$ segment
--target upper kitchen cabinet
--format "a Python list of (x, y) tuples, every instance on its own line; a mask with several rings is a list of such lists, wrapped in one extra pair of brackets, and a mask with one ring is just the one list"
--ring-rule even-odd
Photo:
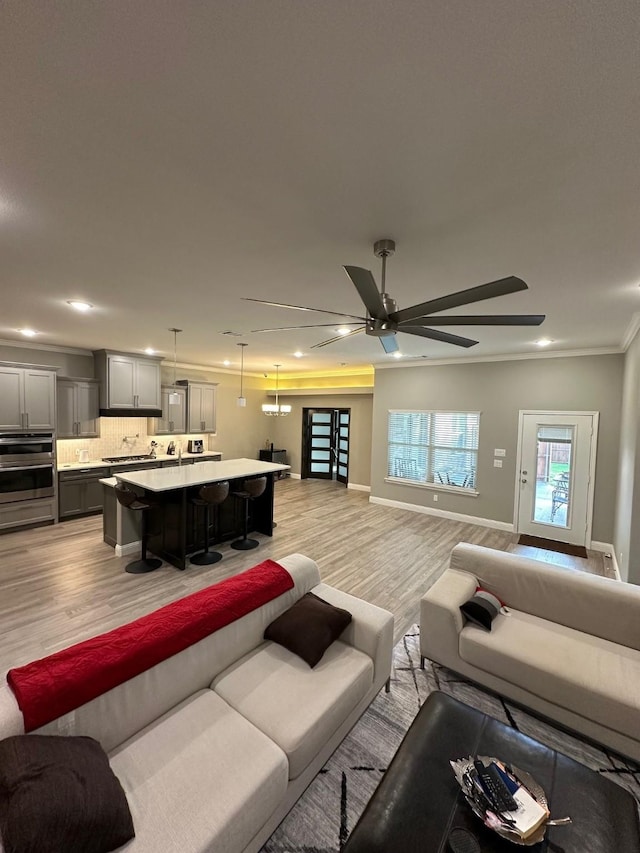
[(216, 433), (216, 384), (195, 382), (188, 380), (178, 380), (177, 384), (187, 388), (187, 433)]
[[(186, 401), (187, 393), (186, 388), (182, 387), (162, 385), (161, 389), (162, 417), (149, 419), (149, 433), (157, 435), (166, 434), (185, 434), (187, 430), (187, 408)], [(170, 403), (170, 394), (178, 394), (178, 403)]]
[(57, 385), (57, 438), (82, 438), (97, 437), (99, 433), (99, 385), (97, 380), (63, 378), (58, 378)]
[(54, 432), (56, 423), (56, 391), (55, 370), (24, 365), (0, 363), (0, 429), (18, 431), (44, 430)]
[(101, 350), (94, 352), (96, 375), (100, 382), (100, 414), (106, 416), (138, 416), (161, 417), (161, 406), (160, 363), (162, 357), (140, 357), (129, 354)]

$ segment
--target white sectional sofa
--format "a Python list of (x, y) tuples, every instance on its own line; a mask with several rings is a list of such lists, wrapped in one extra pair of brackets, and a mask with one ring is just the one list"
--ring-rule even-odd
[[(297, 554), (278, 561), (292, 576), (295, 587), (189, 647), (37, 730), (41, 734), (88, 735), (100, 741), (126, 792), (137, 836), (121, 849), (129, 853), (250, 853), (258, 851), (390, 676), (393, 635), (393, 614), (320, 582), (318, 566), (310, 558)], [(308, 591), (352, 613), (354, 619), (314, 669), (283, 647), (263, 640), (265, 627)], [(5, 684), (0, 689), (0, 738), (23, 733), (23, 719), (12, 690)]]
[[(453, 549), (449, 567), (420, 600), (421, 654), (514, 701), (627, 756), (640, 760), (640, 587), (507, 553), (463, 543)], [(472, 596), (478, 585), (493, 592), (507, 605), (508, 614), (499, 613), (489, 631), (465, 620), (458, 608)]]

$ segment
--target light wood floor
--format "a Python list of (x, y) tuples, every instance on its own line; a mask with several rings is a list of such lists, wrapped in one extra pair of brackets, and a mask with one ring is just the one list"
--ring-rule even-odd
[(511, 533), (368, 503), (368, 494), (325, 481), (285, 479), (276, 483), (275, 514), (277, 525), (272, 538), (259, 535), (260, 548), (249, 552), (236, 552), (227, 545), (220, 547), (225, 559), (211, 567), (190, 566), (184, 573), (167, 564), (149, 575), (128, 575), (123, 568), (132, 558), (115, 558), (113, 549), (102, 541), (102, 517), (96, 516), (0, 536), (0, 673), (127, 622), (176, 599), (250, 567), (268, 557), (275, 559), (299, 551), (317, 560), (324, 581), (394, 612), (396, 640), (417, 620), (420, 597), (446, 567), (452, 547), (462, 540), (502, 550), (511, 550), (604, 574), (602, 556), (592, 553), (588, 561), (516, 546)]

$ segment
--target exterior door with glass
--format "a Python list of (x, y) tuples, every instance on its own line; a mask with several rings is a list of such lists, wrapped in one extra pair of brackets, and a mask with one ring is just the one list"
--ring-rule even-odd
[(515, 516), (516, 532), (577, 545), (590, 545), (598, 418), (598, 413), (521, 412), (518, 449), (518, 473), (516, 485)]
[(336, 479), (346, 485), (348, 481), (349, 449), (349, 429), (350, 409), (316, 408), (303, 410), (303, 429), (302, 478)]

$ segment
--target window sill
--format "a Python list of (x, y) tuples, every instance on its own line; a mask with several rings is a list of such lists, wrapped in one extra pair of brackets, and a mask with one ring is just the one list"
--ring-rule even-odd
[(475, 489), (464, 488), (455, 486), (450, 486), (442, 484), (428, 483), (393, 477), (385, 477), (383, 482), (402, 485), (441, 492), (472, 497), (478, 497), (480, 493)]

